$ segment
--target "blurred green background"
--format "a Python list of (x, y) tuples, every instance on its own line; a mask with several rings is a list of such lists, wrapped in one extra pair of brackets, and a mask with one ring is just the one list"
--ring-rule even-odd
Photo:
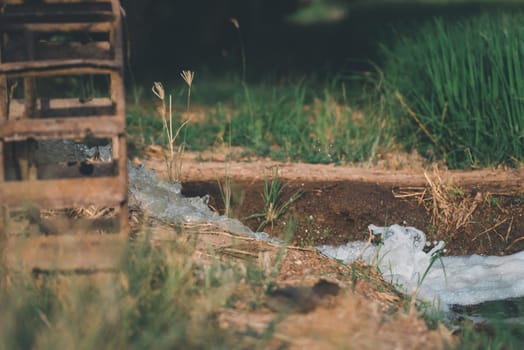
[(234, 17), (238, 20), (249, 66), (248, 77), (252, 79), (264, 77), (269, 74), (310, 73), (325, 68), (337, 73), (344, 68), (362, 68), (358, 61), (373, 61), (380, 64), (377, 48), (379, 43), (395, 40), (395, 30), (415, 31), (418, 24), (438, 16), (443, 17), (451, 21), (485, 12), (502, 11), (511, 11), (522, 8), (522, 2), (513, 0), (470, 1), (460, 0), (231, 0), (123, 0), (122, 5), (125, 10), (131, 63), (136, 76), (153, 79), (171, 73), (173, 77), (182, 69), (190, 68), (200, 71), (205, 68), (213, 72), (238, 69), (240, 59), (238, 34), (230, 19)]
[[(523, 2), (513, 0), (473, 1), (345, 0), (198, 0), (192, 1), (152, 0), (122, 1), (126, 14), (128, 79), (136, 102), (141, 105), (152, 96), (142, 94), (157, 80), (174, 89), (175, 101), (184, 101), (184, 88), (178, 79), (181, 71), (189, 69), (196, 72), (192, 103), (207, 109), (204, 117), (186, 126), (180, 140), (191, 150), (199, 150), (225, 143), (243, 147), (255, 154), (277, 158), (326, 163), (364, 162), (371, 164), (380, 160), (380, 155), (400, 151), (411, 152), (416, 149), (429, 162), (442, 161), (451, 168), (474, 168), (506, 164), (517, 167), (522, 163), (524, 146), (524, 85)], [(129, 119), (130, 130), (140, 133), (134, 139), (161, 143), (161, 123), (151, 117), (154, 113), (133, 109)]]

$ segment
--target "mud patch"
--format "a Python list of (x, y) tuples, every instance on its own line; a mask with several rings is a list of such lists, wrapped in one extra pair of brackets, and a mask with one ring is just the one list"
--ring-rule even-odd
[[(281, 199), (285, 200), (298, 191), (303, 194), (281, 217), (265, 226), (263, 230), (273, 236), (283, 238), (289, 233), (293, 233), (292, 243), (303, 246), (313, 246), (325, 244), (337, 245), (357, 240), (366, 240), (369, 235), (367, 227), (370, 224), (380, 225), (403, 224), (416, 227), (426, 232), (429, 241), (445, 240), (447, 244), (447, 254), (452, 255), (482, 254), (487, 255), (507, 255), (524, 249), (524, 195), (491, 195), (488, 187), (462, 192), (462, 196), (474, 198), (480, 195), (482, 199), (478, 204), (465, 225), (458, 230), (451, 229), (438, 231), (431, 223), (432, 211), (417, 197), (401, 199), (394, 195), (402, 189), (395, 185), (354, 181), (290, 181), (282, 192)], [(232, 179), (231, 216), (239, 219), (254, 231), (260, 226), (261, 219), (248, 219), (251, 214), (264, 212), (264, 201), (262, 197), (264, 182), (260, 180), (238, 180)], [(186, 196), (210, 196), (209, 206), (221, 213), (225, 212), (224, 200), (217, 181), (190, 181), (183, 184), (182, 194)]]

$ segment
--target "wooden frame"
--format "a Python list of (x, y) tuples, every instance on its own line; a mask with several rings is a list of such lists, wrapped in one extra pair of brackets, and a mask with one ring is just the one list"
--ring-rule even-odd
[[(119, 224), (121, 233), (124, 237), (128, 231), (127, 204), (127, 163), (125, 125), (125, 103), (120, 5), (118, 0), (42, 0), (37, 3), (27, 0), (3, 0), (4, 9), (0, 16), (0, 195), (3, 211), (22, 207), (29, 202), (33, 205), (46, 209), (85, 206), (93, 204), (117, 208), (120, 216)], [(6, 181), (5, 170), (7, 162), (4, 145), (8, 142), (24, 142), (28, 140), (81, 139), (87, 136), (97, 138), (107, 138), (112, 140), (112, 155), (117, 169), (116, 176), (89, 178), (46, 179)], [(64, 75), (94, 75), (108, 75), (109, 81), (109, 98), (98, 98), (86, 102), (65, 98), (46, 99), (39, 97), (35, 84), (36, 77), (52, 77)], [(102, 39), (94, 42), (80, 42), (73, 35), (79, 32), (102, 34)], [(51, 33), (63, 33), (65, 38), (72, 37), (61, 42), (41, 41), (38, 37)], [(11, 92), (12, 83), (18, 80), (23, 81), (23, 99), (15, 99)], [(8, 229), (7, 215), (0, 215), (0, 235)], [(8, 44), (4, 39), (11, 36), (19, 41), (20, 45)]]

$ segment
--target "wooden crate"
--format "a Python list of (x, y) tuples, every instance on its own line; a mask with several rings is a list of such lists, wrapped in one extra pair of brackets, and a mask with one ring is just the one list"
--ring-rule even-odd
[[(9, 241), (7, 235), (15, 234), (10, 228), (11, 212), (31, 206), (41, 210), (58, 209), (93, 205), (114, 208), (119, 218), (118, 230), (123, 238), (128, 231), (127, 196), (127, 164), (125, 122), (125, 99), (123, 73), (122, 42), (120, 7), (118, 0), (41, 0), (37, 2), (28, 0), (0, 0), (0, 212), (0, 242)], [(88, 172), (75, 172), (62, 161), (45, 165), (46, 171), (41, 171), (35, 145), (45, 140), (80, 142), (90, 140), (110, 142), (112, 146), (112, 160), (106, 164), (90, 163)], [(97, 95), (72, 97), (73, 91), (66, 84), (86, 81), (105, 86)], [(59, 96), (48, 94), (48, 90), (63, 91)], [(45, 89), (46, 84), (55, 84), (53, 89)]]

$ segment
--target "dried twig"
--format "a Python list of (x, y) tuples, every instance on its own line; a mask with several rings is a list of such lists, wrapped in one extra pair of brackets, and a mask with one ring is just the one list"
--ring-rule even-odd
[(467, 197), (462, 190), (452, 185), (450, 181), (444, 181), (440, 175), (438, 168), (435, 167), (431, 177), (425, 171), (424, 175), (428, 184), (428, 190), (423, 202), (427, 210), (432, 212), (431, 224), (437, 229), (437, 232), (449, 232), (452, 236), (458, 231), (469, 223), (473, 214), (483, 200), (482, 194), (480, 192), (476, 194), (474, 198)]
[(504, 219), (498, 222), (494, 225), (478, 234), (476, 234), (478, 235), (471, 240), (474, 241), (478, 239), (481, 236), (490, 232), (494, 230), (503, 224), (509, 219), (507, 218)]
[(515, 239), (510, 245), (505, 248), (506, 251), (510, 250), (515, 244), (521, 241), (524, 241), (524, 237), (520, 237), (516, 239)]

